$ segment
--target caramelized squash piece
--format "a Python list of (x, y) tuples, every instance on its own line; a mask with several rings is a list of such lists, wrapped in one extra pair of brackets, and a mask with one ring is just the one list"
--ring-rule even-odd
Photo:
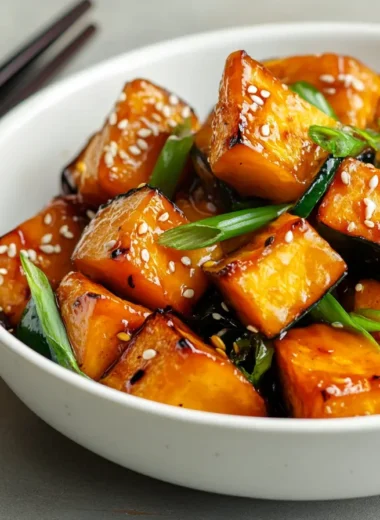
[(132, 333), (144, 323), (145, 319), (151, 313), (147, 309), (116, 297), (102, 286), (91, 281), (80, 273), (70, 272), (62, 281), (57, 292), (57, 296), (63, 321), (77, 361), (82, 371), (94, 380), (99, 380), (103, 375), (119, 358), (126, 348)]
[[(380, 170), (376, 169), (370, 164), (365, 164), (352, 158), (346, 158), (340, 166), (318, 210), (318, 221), (327, 227), (327, 236), (342, 253), (346, 250), (356, 250), (354, 245), (346, 239), (352, 237), (375, 245), (380, 245), (380, 187), (379, 182)], [(328, 233), (329, 229), (337, 233)]]
[(231, 54), (227, 59), (219, 93), (219, 99), (213, 120), (213, 134), (211, 146), (210, 161), (211, 168), (215, 175), (232, 186), (243, 196), (256, 196), (276, 202), (293, 202), (305, 191), (319, 171), (329, 154), (311, 141), (308, 133), (310, 125), (336, 126), (334, 120), (306, 102), (275, 78), (269, 70), (251, 58), (243, 51), (238, 51)]
[(320, 324), (316, 324), (305, 328), (290, 330), (282, 340), (276, 340), (275, 345), (276, 358), (283, 390), (292, 416), (298, 418), (331, 418), (378, 414), (380, 413), (380, 352), (362, 335)]
[(188, 222), (182, 212), (157, 190), (146, 186), (116, 198), (99, 211), (84, 233), (74, 253), (73, 258), (76, 268), (91, 278), (104, 284), (123, 297), (130, 299), (153, 309), (171, 306), (177, 311), (187, 314), (206, 290), (208, 282), (200, 266), (204, 262), (214, 258), (219, 258), (221, 254), (219, 246), (215, 246), (205, 249), (186, 252), (163, 247), (157, 243), (157, 239), (164, 231)]
[(251, 237), (250, 243), (211, 266), (207, 264), (203, 268), (211, 277), (223, 294), (225, 299), (235, 310), (241, 321), (247, 326), (251, 325), (270, 338), (275, 337), (305, 313), (343, 277), (347, 266), (337, 253), (316, 232), (305, 220), (295, 216), (286, 214)]
[(103, 384), (130, 394), (166, 404), (192, 409), (218, 413), (251, 416), (265, 416), (266, 412), (263, 400), (242, 374), (229, 360), (207, 345), (176, 317), (169, 313), (155, 313), (147, 319), (144, 325), (131, 341), (120, 360), (102, 381)]
[(128, 191), (149, 180), (158, 157), (165, 142), (175, 127), (190, 117), (193, 131), (197, 130), (199, 126), (197, 117), (189, 106), (175, 95), (156, 85), (147, 80), (137, 79), (126, 84), (115, 106), (102, 130), (92, 138), (85, 149), (79, 154), (78, 161), (69, 167), (73, 170), (73, 178), (84, 197), (102, 203), (117, 195)]
[(328, 53), (315, 55), (293, 56), (267, 62), (264, 64), (282, 83), (291, 84), (301, 80), (310, 83), (322, 92), (333, 108), (339, 119), (344, 124), (357, 126), (363, 128), (368, 126), (373, 122), (377, 104), (380, 99), (380, 79), (378, 75), (355, 58)]
[(19, 321), (30, 295), (29, 288), (21, 267), (20, 255), (21, 251), (27, 252), (30, 259), (45, 273), (54, 289), (57, 287), (64, 275), (72, 269), (71, 256), (75, 246), (87, 222), (86, 211), (88, 206), (84, 205), (80, 197), (68, 196), (53, 199), (49, 205), (35, 216), (20, 225), (0, 238), (0, 303), (1, 309), (6, 315), (11, 325), (15, 326)]

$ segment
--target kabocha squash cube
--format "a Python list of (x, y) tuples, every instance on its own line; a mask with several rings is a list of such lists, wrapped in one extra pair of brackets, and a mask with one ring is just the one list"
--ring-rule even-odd
[(380, 170), (376, 169), (370, 164), (365, 164), (352, 158), (346, 158), (339, 167), (333, 181), (323, 199), (318, 211), (318, 220), (321, 225), (320, 231), (346, 259), (356, 258), (358, 264), (378, 262), (380, 255), (380, 188), (379, 184)]
[(283, 339), (275, 341), (275, 351), (283, 392), (292, 416), (298, 418), (331, 418), (378, 414), (380, 413), (380, 351), (362, 335), (320, 324), (316, 324), (305, 328), (290, 330)]
[(150, 311), (143, 307), (118, 298), (103, 287), (91, 281), (80, 273), (70, 272), (62, 281), (57, 291), (57, 297), (63, 321), (78, 364), (83, 372), (95, 380), (99, 380), (103, 375), (119, 358), (126, 348), (132, 333), (143, 324)]
[(214, 258), (219, 258), (221, 254), (219, 246), (213, 246), (206, 249), (183, 252), (161, 246), (157, 242), (158, 237), (165, 231), (188, 222), (181, 211), (156, 189), (145, 186), (115, 199), (101, 209), (85, 231), (74, 253), (73, 258), (76, 268), (91, 278), (107, 286), (117, 294), (153, 309), (171, 306), (177, 311), (187, 314), (206, 290), (208, 281), (200, 266), (204, 262)]
[(256, 196), (278, 202), (293, 202), (305, 191), (319, 171), (329, 154), (310, 140), (308, 133), (310, 125), (335, 126), (335, 121), (299, 97), (274, 77), (272, 73), (262, 65), (251, 58), (243, 51), (238, 51), (231, 54), (227, 59), (219, 93), (219, 100), (215, 110), (210, 158), (211, 169), (217, 177), (234, 187), (243, 196)]
[(137, 79), (126, 84), (116, 104), (102, 130), (92, 138), (85, 149), (80, 153), (77, 161), (68, 168), (74, 171), (72, 176), (80, 192), (91, 200), (100, 203), (106, 202), (110, 198), (136, 187), (140, 184), (148, 181), (163, 146), (175, 127), (190, 117), (193, 131), (198, 129), (198, 119), (190, 107), (175, 95), (149, 81), (141, 79)]
[(119, 361), (102, 381), (103, 384), (130, 394), (174, 406), (218, 413), (252, 416), (266, 416), (264, 401), (244, 376), (226, 357), (207, 345), (176, 317), (169, 313), (155, 313), (147, 319), (144, 325), (133, 338)]
[(380, 79), (378, 75), (358, 60), (351, 57), (328, 53), (315, 55), (294, 56), (265, 62), (265, 66), (281, 81), (287, 84), (291, 84), (300, 81), (305, 81), (313, 85), (322, 92), (333, 108), (339, 119), (344, 124), (357, 126), (363, 128), (369, 126), (374, 120), (376, 107), (380, 97)]
[(30, 295), (29, 288), (21, 267), (20, 252), (25, 251), (31, 260), (45, 273), (54, 289), (58, 286), (62, 278), (72, 269), (71, 256), (75, 246), (88, 220), (86, 213), (88, 206), (84, 205), (80, 197), (68, 196), (53, 199), (49, 205), (35, 216), (20, 225), (0, 238), (0, 305), (2, 310), (6, 315), (11, 325), (15, 326), (19, 321)]
[(316, 232), (305, 220), (285, 213), (278, 219), (253, 236), (248, 244), (213, 265), (206, 264), (204, 268), (224, 295), (224, 299), (234, 308), (241, 321), (246, 325), (257, 329), (267, 337), (275, 337), (305, 313), (342, 278), (346, 270), (346, 264), (336, 252)]

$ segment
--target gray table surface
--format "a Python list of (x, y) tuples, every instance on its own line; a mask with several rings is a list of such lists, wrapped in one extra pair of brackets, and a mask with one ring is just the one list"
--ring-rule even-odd
[[(76, 445), (46, 425), (25, 407), (0, 379), (0, 520), (95, 520), (134, 517), (148, 520), (152, 518), (183, 520), (243, 519), (270, 520), (379, 520), (380, 497), (347, 501), (315, 503), (268, 502), (219, 496), (184, 489), (155, 481), (112, 464)], [(260, 3), (256, 0), (130, 0), (96, 0), (96, 7), (87, 18), (99, 24), (100, 30), (87, 47), (61, 72), (61, 77), (105, 58), (141, 45), (190, 33), (228, 26), (283, 21), (313, 20), (380, 21), (380, 2), (376, 0), (363, 0), (353, 3), (347, 0), (267, 0)], [(70, 3), (63, 0), (0, 0), (0, 59)]]

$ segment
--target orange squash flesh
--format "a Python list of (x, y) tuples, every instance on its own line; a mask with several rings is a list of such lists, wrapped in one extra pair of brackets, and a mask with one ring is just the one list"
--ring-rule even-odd
[[(108, 369), (117, 361), (128, 345), (128, 335), (130, 335), (143, 324), (145, 319), (150, 313), (147, 309), (118, 298), (103, 287), (91, 281), (80, 273), (70, 272), (62, 281), (57, 291), (57, 297), (65, 327), (77, 361), (82, 371), (94, 380), (99, 380)], [(120, 333), (128, 334), (119, 336)]]
[(224, 296), (225, 300), (234, 308), (241, 321), (256, 328), (267, 337), (271, 338), (276, 336), (304, 313), (326, 293), (346, 272), (346, 264), (342, 259), (316, 232), (306, 221), (295, 216), (285, 214), (253, 236), (248, 244), (211, 266), (205, 265), (204, 270), (209, 274)]
[(62, 278), (72, 269), (71, 256), (74, 249), (88, 220), (86, 213), (88, 206), (84, 205), (80, 197), (74, 196), (54, 198), (47, 207), (37, 214), (0, 238), (0, 300), (0, 305), (12, 326), (17, 325), (30, 296), (29, 288), (21, 267), (20, 254), (21, 250), (27, 252), (30, 259), (45, 273), (54, 289), (58, 286)]
[(380, 79), (378, 75), (355, 58), (329, 53), (314, 55), (294, 56), (265, 62), (265, 66), (283, 83), (291, 84), (301, 80), (310, 83), (322, 92), (333, 108), (340, 121), (345, 124), (365, 128), (373, 122), (377, 104), (380, 99)]
[(290, 330), (283, 339), (275, 341), (276, 358), (283, 390), (292, 416), (298, 418), (333, 418), (380, 414), (380, 351), (361, 335), (317, 323), (306, 328)]
[(270, 71), (247, 55), (244, 51), (238, 51), (231, 54), (227, 59), (219, 93), (219, 99), (213, 120), (213, 134), (211, 146), (210, 163), (213, 173), (222, 180), (234, 187), (242, 196), (256, 196), (276, 202), (294, 202), (305, 191), (319, 171), (329, 154), (311, 141), (308, 133), (310, 125), (336, 126), (335, 121), (299, 97), (274, 77)]
[[(340, 166), (318, 210), (318, 220), (327, 227), (348, 236), (363, 238), (370, 242), (380, 244), (380, 185), (371, 188), (371, 179), (375, 178), (380, 176), (380, 171), (369, 164), (365, 164), (352, 158), (346, 158)], [(375, 204), (375, 208), (371, 215), (367, 214), (368, 202)]]
[(198, 120), (192, 109), (183, 101), (173, 94), (147, 80), (141, 79), (136, 79), (126, 84), (122, 92), (102, 130), (91, 139), (86, 148), (80, 153), (75, 166), (71, 165), (78, 188), (85, 198), (98, 203), (102, 203), (119, 194), (124, 193), (144, 182), (148, 182), (162, 148), (174, 128), (190, 117), (192, 128), (195, 132), (199, 126)]
[(76, 268), (91, 278), (107, 286), (117, 294), (153, 309), (171, 306), (179, 312), (188, 314), (209, 285), (208, 281), (200, 266), (201, 263), (214, 258), (220, 258), (221, 252), (218, 245), (205, 249), (185, 252), (163, 247), (156, 242), (160, 234), (167, 230), (188, 222), (182, 212), (157, 190), (147, 186), (118, 197), (99, 211), (84, 233), (74, 253), (73, 258)]
[(156, 313), (147, 319), (143, 327), (134, 337), (119, 361), (101, 382), (106, 385), (130, 394), (166, 404), (192, 409), (218, 413), (251, 416), (266, 416), (265, 403), (254, 388), (231, 362), (207, 345), (176, 317), (169, 313)]

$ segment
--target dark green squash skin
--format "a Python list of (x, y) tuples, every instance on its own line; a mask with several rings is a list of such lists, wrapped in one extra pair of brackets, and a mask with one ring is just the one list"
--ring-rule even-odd
[(43, 334), (40, 322), (38, 317), (34, 301), (31, 297), (26, 307), (20, 322), (16, 330), (16, 337), (25, 344), (40, 354), (49, 359), (51, 359), (50, 349), (44, 335)]

